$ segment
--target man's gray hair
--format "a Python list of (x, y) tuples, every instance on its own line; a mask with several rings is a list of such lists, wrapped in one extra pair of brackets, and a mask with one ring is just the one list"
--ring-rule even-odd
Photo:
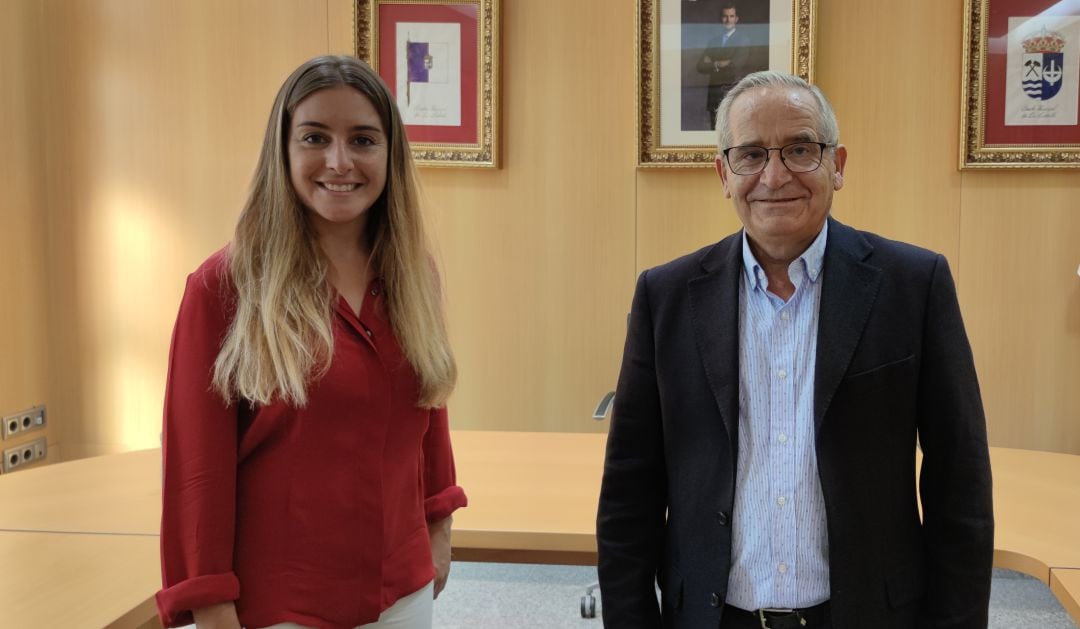
[(830, 144), (839, 143), (839, 131), (836, 116), (830, 104), (819, 88), (794, 75), (773, 71), (761, 71), (747, 75), (728, 91), (717, 110), (716, 125), (718, 140), (718, 149), (722, 151), (731, 146), (732, 135), (729, 123), (730, 108), (735, 99), (747, 91), (760, 87), (771, 87), (794, 88), (805, 90), (812, 94), (817, 102), (820, 117), (818, 130), (820, 141)]

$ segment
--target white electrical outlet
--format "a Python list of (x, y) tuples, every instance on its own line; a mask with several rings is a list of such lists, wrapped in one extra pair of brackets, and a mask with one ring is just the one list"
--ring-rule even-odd
[(3, 451), (3, 471), (6, 473), (33, 462), (45, 459), (47, 456), (47, 441), (45, 437), (41, 437), (33, 441), (9, 448)]
[(46, 423), (46, 408), (43, 404), (29, 409), (4, 417), (2, 427), (3, 439), (7, 439), (15, 435), (40, 429), (45, 427)]

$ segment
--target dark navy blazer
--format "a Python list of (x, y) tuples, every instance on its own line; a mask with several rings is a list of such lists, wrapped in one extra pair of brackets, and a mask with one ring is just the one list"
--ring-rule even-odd
[[(947, 261), (939, 254), (855, 230), (830, 218), (822, 280), (814, 396), (815, 450), (827, 515), (833, 629), (986, 628), (993, 542), (991, 479), (984, 415), (974, 366)], [(597, 522), (600, 578), (604, 624), (614, 629), (674, 627), (690, 629), (715, 628), (719, 624), (728, 581), (736, 469), (739, 389), (738, 332), (739, 275), (742, 271), (740, 232), (697, 252), (642, 273), (635, 291), (610, 431)], [(923, 451), (920, 487), (924, 517), (920, 518), (916, 488), (915, 457), (917, 440)], [(658, 579), (663, 597), (659, 606), (653, 585)]]

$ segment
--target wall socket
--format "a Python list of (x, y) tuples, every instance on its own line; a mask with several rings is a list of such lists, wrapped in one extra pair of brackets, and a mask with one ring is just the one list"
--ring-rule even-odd
[(43, 460), (47, 457), (47, 442), (46, 437), (41, 437), (33, 441), (3, 450), (3, 472), (10, 472), (20, 467), (36, 461)]
[(41, 405), (7, 416), (3, 417), (2, 435), (5, 440), (15, 435), (44, 428), (46, 425), (46, 406)]

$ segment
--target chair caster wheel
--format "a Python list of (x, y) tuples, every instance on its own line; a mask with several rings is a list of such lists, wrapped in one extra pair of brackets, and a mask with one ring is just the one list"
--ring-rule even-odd
[(581, 598), (580, 610), (582, 618), (596, 618), (596, 600), (594, 596), (590, 595), (586, 595)]

